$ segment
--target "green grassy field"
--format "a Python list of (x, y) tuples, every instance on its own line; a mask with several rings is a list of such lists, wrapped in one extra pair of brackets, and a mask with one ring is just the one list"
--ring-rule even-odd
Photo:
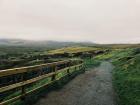
[(59, 49), (49, 51), (48, 53), (51, 54), (55, 54), (68, 53), (75, 53), (79, 52), (92, 51), (96, 50), (99, 48), (91, 47), (83, 47), (79, 46), (76, 46), (72, 47), (67, 47)]
[(79, 46), (67, 47), (62, 48), (53, 50), (51, 50), (47, 48), (31, 47), (27, 47), (11, 46), (0, 46), (0, 70), (5, 69), (13, 68), (18, 67), (29, 66), (33, 65), (40, 64), (48, 62), (61, 60), (64, 59), (68, 59), (63, 57), (58, 59), (59, 58), (53, 58), (45, 60), (44, 58), (48, 55), (50, 54), (54, 55), (52, 54), (56, 54), (73, 53), (89, 51), (93, 51), (98, 49), (100, 48), (92, 47), (83, 47)]
[[(0, 69), (18, 67), (22, 66), (26, 66), (44, 63), (44, 60), (41, 58), (37, 58), (42, 54), (57, 54), (62, 53), (60, 54), (67, 53), (72, 53), (101, 50), (107, 49), (111, 50), (109, 52), (105, 52), (105, 53), (94, 56), (94, 59), (84, 58), (86, 69), (95, 67), (99, 65), (101, 61), (107, 60), (113, 63), (115, 67), (113, 71), (113, 82), (115, 90), (118, 96), (118, 105), (140, 105), (140, 50), (138, 50), (139, 46), (139, 45), (130, 45), (106, 45), (104, 46), (99, 47), (101, 48), (93, 47), (85, 47), (77, 46), (60, 48), (60, 49), (51, 50), (44, 48), (45, 49), (35, 48), (29, 48), (23, 47), (25, 48), (14, 47), (10, 47), (4, 48), (6, 47), (1, 47), (0, 56), (1, 61), (0, 64)], [(52, 61), (55, 60), (60, 60), (67, 59), (69, 58), (63, 57), (61, 58), (55, 58), (51, 59)], [(37, 87), (36, 86), (44, 83), (44, 81), (41, 81), (41, 82), (33, 86)], [(59, 74), (62, 75), (64, 74)], [(11, 96), (7, 97), (8, 98)]]

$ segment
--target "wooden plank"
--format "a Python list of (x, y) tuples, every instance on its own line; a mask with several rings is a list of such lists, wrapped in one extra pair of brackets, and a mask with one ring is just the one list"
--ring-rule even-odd
[(32, 66), (24, 67), (16, 68), (12, 69), (0, 70), (0, 77), (7, 76), (15, 74), (27, 72), (40, 70), (41, 69), (45, 67), (50, 67), (50, 66), (62, 64), (68, 62), (77, 61), (75, 60), (80, 61), (84, 62), (82, 60), (78, 59), (74, 59), (70, 60), (67, 60), (56, 62), (51, 63), (43, 64)]
[(23, 95), (20, 95), (5, 101), (1, 102), (0, 105), (6, 105), (11, 102), (15, 101), (25, 96), (38, 90), (39, 89), (52, 83), (56, 81), (52, 81), (50, 82), (49, 82), (36, 88), (31, 90), (27, 92)]
[[(21, 94), (24, 95), (26, 93), (25, 86), (24, 84), (22, 87), (21, 85)], [(23, 73), (22, 76), (22, 81), (25, 81), (26, 77), (26, 73)], [(25, 100), (25, 96), (24, 96), (20, 98), (23, 100)]]
[[(51, 76), (55, 74), (55, 72), (53, 72), (51, 73), (42, 75), (35, 78), (24, 81), (10, 85), (3, 87), (0, 88), (0, 93), (10, 90), (16, 88), (29, 84), (33, 83), (40, 80)], [(70, 68), (68, 67), (57, 71), (56, 73), (58, 73), (66, 70)], [(81, 64), (78, 65), (69, 67), (71, 68), (71, 69), (77, 66), (80, 66)]]
[(0, 93), (10, 90), (12, 90), (12, 89), (20, 87), (25, 85), (30, 84), (45, 78), (52, 76), (54, 73), (50, 73), (48, 74), (42, 75), (38, 77), (24, 81), (10, 85), (6, 86), (0, 88)]
[[(26, 95), (30, 94), (42, 88), (47, 86), (48, 85), (53, 83), (61, 79), (63, 77), (59, 78), (55, 79), (57, 80), (51, 81), (49, 82), (36, 88), (29, 91), (24, 94), (25, 95), (20, 95), (5, 101), (1, 102), (0, 105), (6, 105), (11, 102), (15, 101)], [(66, 76), (65, 74), (64, 76)]]
[[(62, 78), (67, 75), (68, 75), (70, 74), (65, 74), (63, 77), (57, 78), (53, 81), (51, 81), (34, 89), (31, 90), (23, 94), (10, 99), (0, 103), (0, 105), (5, 105), (9, 103), (17, 100), (25, 96), (38, 90), (41, 88), (46, 86), (50, 84), (55, 82), (56, 81), (60, 80)], [(42, 78), (42, 79), (47, 77), (53, 75), (53, 73), (48, 73), (50, 74), (47, 74), (40, 76), (36, 78), (35, 78), (22, 82), (22, 86), (24, 84), (27, 84), (38, 81), (39, 80)], [(75, 69), (73, 68), (83, 66), (83, 62), (82, 64), (77, 65), (65, 68), (65, 69), (60, 70), (56, 73), (60, 73), (58, 72), (61, 71), (61, 72), (68, 69)], [(17, 86), (20, 87), (20, 86), (21, 85)], [(27, 82), (28, 81), (30, 82)]]
[(51, 81), (54, 81), (56, 77), (57, 66), (55, 65), (54, 64), (53, 69), (54, 74), (52, 76)]
[(23, 95), (18, 95), (20, 96), (17, 96), (8, 100), (1, 102), (0, 105), (6, 105), (11, 102), (15, 101), (21, 98), (22, 96)]
[(75, 65), (73, 66), (67, 67), (61, 70), (58, 70), (57, 73), (59, 73), (65, 71), (69, 69), (73, 69), (73, 68), (83, 65), (81, 64), (77, 65)]
[(66, 62), (69, 62), (69, 60), (65, 60), (67, 61), (62, 61), (51, 63), (44, 64), (32, 66), (24, 67), (16, 68), (12, 69), (0, 70), (0, 77), (11, 75), (21, 73), (32, 71), (38, 70), (45, 67), (50, 67), (50, 66), (62, 64)]

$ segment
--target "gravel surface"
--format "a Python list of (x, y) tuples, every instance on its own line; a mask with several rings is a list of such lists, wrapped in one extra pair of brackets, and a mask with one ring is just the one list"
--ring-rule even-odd
[(67, 84), (61, 89), (57, 91), (53, 91), (48, 94), (42, 99), (37, 102), (36, 105), (116, 105), (114, 91), (112, 85), (112, 76), (111, 72), (113, 68), (113, 66), (111, 63), (107, 62), (102, 62), (100, 66), (96, 68), (92, 69), (89, 70), (84, 73), (79, 75), (74, 79)]

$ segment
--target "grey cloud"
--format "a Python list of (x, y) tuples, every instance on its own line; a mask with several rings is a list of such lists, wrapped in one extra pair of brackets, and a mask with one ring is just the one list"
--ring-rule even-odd
[(91, 41), (101, 43), (140, 43), (140, 5), (140, 0), (0, 0), (0, 38), (20, 38), (38, 40), (59, 40), (64, 41), (62, 40), (73, 41)]

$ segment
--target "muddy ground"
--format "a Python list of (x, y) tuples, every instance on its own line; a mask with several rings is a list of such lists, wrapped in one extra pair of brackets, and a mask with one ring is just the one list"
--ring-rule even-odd
[(61, 89), (56, 91), (53, 91), (48, 94), (42, 99), (37, 102), (36, 105), (116, 105), (115, 98), (115, 94), (112, 85), (112, 76), (111, 72), (113, 68), (113, 66), (111, 63), (107, 62), (102, 62), (100, 66), (96, 68), (88, 70), (84, 73), (79, 75), (74, 79), (67, 84)]

